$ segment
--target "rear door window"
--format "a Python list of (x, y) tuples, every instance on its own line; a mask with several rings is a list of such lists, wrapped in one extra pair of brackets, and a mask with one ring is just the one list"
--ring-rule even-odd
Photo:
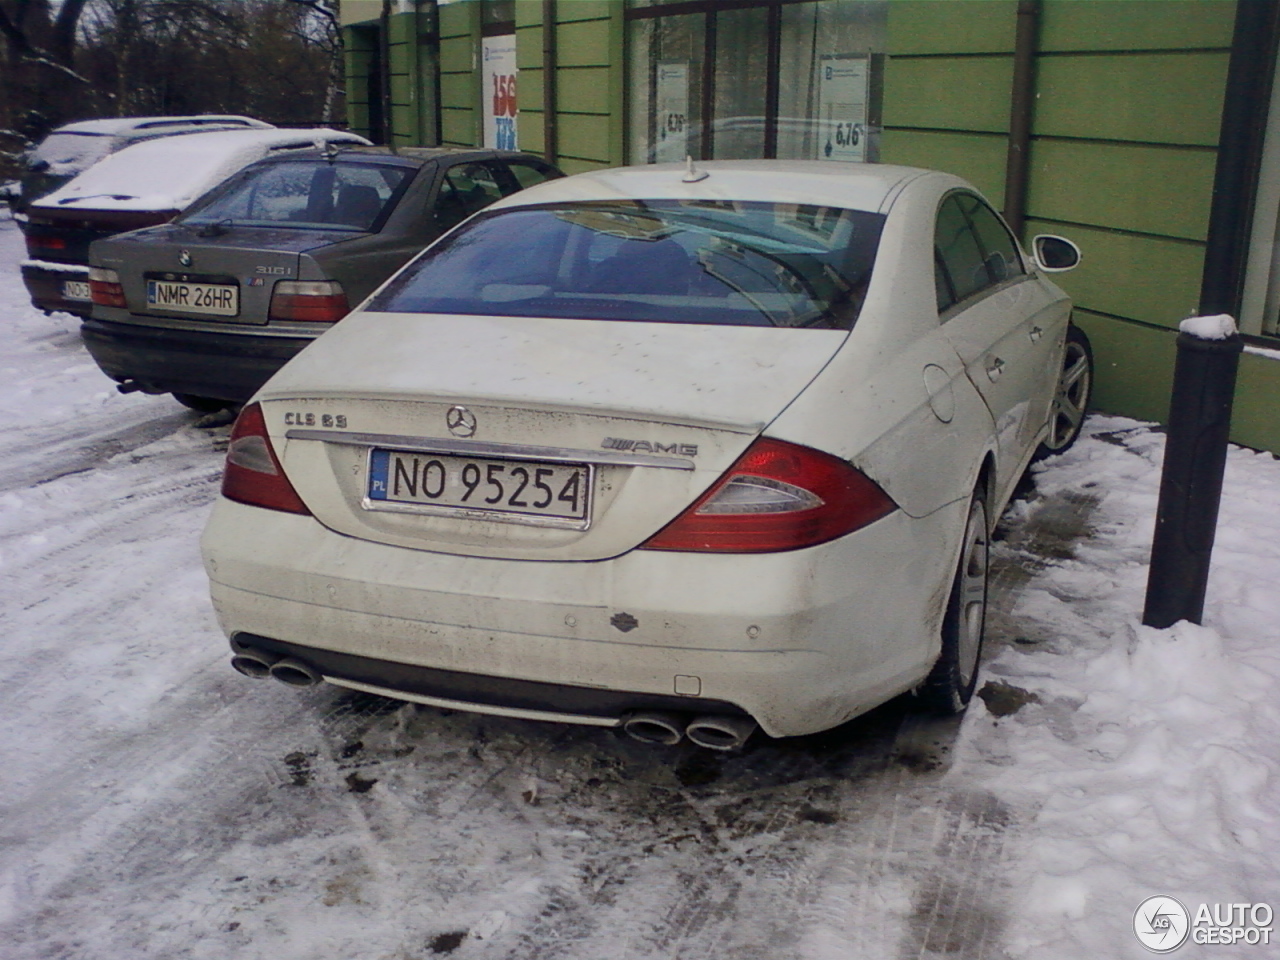
[(521, 190), (545, 181), (563, 176), (559, 172), (547, 165), (529, 161), (519, 160), (517, 161), (507, 161), (506, 165), (515, 180), (515, 190)]
[(960, 194), (959, 200), (972, 223), (984, 256), (992, 283), (999, 283), (1025, 273), (1022, 260), (1012, 236), (1002, 220), (983, 202), (977, 197), (969, 194)]
[(1025, 267), (1011, 234), (997, 215), (977, 195), (958, 191), (947, 197), (940, 206), (935, 229), (935, 281), (939, 312), (986, 289), (1025, 273)]
[(436, 216), (441, 229), (448, 229), (502, 197), (503, 193), (493, 170), (488, 164), (481, 162), (472, 162), (449, 167), (445, 171), (436, 203)]
[(988, 285), (989, 279), (984, 256), (970, 222), (959, 203), (955, 194), (943, 200), (937, 217), (935, 235), (935, 264), (939, 311), (973, 295)]

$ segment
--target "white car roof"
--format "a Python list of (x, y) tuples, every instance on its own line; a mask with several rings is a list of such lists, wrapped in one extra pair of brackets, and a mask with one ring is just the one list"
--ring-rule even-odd
[(206, 191), (250, 163), (281, 149), (311, 148), (323, 142), (370, 144), (364, 137), (327, 128), (297, 129), (259, 129), (225, 130), (148, 140), (128, 147), (105, 158), (41, 201), (32, 208), (138, 210), (182, 210)]
[(52, 130), (50, 134), (66, 133), (98, 135), (112, 135), (142, 129), (162, 130), (166, 128), (205, 123), (239, 123), (248, 128), (271, 128), (273, 124), (240, 115), (204, 115), (106, 118), (69, 123)]
[(724, 161), (695, 161), (694, 170), (707, 176), (695, 182), (686, 182), (687, 165), (683, 163), (655, 164), (593, 171), (542, 183), (496, 203), (491, 209), (549, 203), (629, 199), (689, 199), (754, 200), (783, 203), (826, 203), (849, 209), (881, 212), (892, 197), (907, 181), (933, 173), (922, 169), (892, 165), (828, 161), (764, 160), (732, 160)]

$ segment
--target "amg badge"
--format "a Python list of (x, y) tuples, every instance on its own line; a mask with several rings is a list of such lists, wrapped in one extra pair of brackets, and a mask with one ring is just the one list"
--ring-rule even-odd
[(698, 451), (697, 444), (681, 444), (677, 443), (665, 444), (654, 442), (610, 437), (606, 437), (601, 444), (602, 448), (641, 453), (667, 454), (690, 457), (696, 456)]

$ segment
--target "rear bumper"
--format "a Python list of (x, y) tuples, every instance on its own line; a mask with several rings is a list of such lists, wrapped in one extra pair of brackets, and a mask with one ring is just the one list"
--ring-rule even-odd
[(202, 543), (214, 605), (223, 630), (237, 642), (305, 660), (329, 680), (429, 703), (446, 700), (479, 712), (556, 715), (555, 719), (609, 725), (636, 709), (661, 709), (690, 714), (749, 713), (770, 736), (801, 735), (835, 726), (919, 683), (938, 655), (938, 628), (953, 563), (944, 531), (956, 522), (946, 512), (916, 521), (899, 512), (841, 541), (783, 554), (721, 556), (635, 551), (610, 560), (587, 562), (511, 561), (445, 555), (378, 544), (333, 533), (313, 519), (249, 507), (222, 499), (216, 506)]
[(247, 401), (276, 371), (313, 340), (313, 336), (268, 335), (256, 329), (229, 332), (172, 328), (87, 318), (81, 328), (85, 347), (105, 374), (119, 382), (135, 381), (143, 391), (151, 393), (181, 393), (240, 403)]
[(92, 305), (88, 299), (70, 298), (66, 296), (64, 284), (69, 281), (88, 284), (88, 267), (73, 264), (42, 266), (29, 262), (21, 265), (21, 273), (33, 305), (45, 311), (62, 311), (84, 318), (90, 317)]

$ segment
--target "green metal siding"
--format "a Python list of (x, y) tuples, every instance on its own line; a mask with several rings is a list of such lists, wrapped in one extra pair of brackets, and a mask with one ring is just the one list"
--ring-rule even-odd
[(1241, 358), (1233, 408), (1231, 437), (1236, 442), (1262, 450), (1280, 451), (1280, 419), (1277, 415), (1280, 405), (1280, 360), (1268, 357), (1245, 353)]
[(1106, 142), (1034, 139), (1031, 148), (1032, 173), (1028, 207), (1029, 216), (1199, 241), (1206, 237), (1217, 151)]
[[(557, 162), (570, 173), (619, 164), (622, 159), (622, 110), (621, 95), (623, 69), (620, 6), (599, 0), (561, 0), (556, 5), (556, 54)], [(520, 116), (519, 135), (521, 148), (537, 152), (545, 151), (542, 3), (538, 0), (516, 0), (517, 62), (521, 72), (517, 86)]]
[(1090, 338), (1096, 364), (1094, 406), (1102, 410), (1152, 421), (1163, 421), (1167, 418), (1177, 333), (1131, 323), (1123, 323), (1078, 307), (1074, 313), (1074, 319)]
[(1155, 144), (1184, 144), (1216, 148), (1228, 60), (1227, 51), (1123, 55), (1042, 56), (1039, 63), (1034, 125), (1037, 135), (1048, 136), (1137, 141)]
[(1010, 114), (1008, 99), (1012, 81), (1012, 57), (977, 57), (957, 58), (923, 57), (919, 58), (893, 58), (888, 61), (885, 75), (884, 114), (897, 127), (940, 129), (957, 129), (962, 122), (965, 130), (1002, 133), (1008, 133)]
[(1043, 52), (1070, 51), (1125, 51), (1230, 48), (1236, 7), (1232, 0), (1049, 0), (1044, 5), (1039, 45)]
[(971, 181), (998, 206), (1003, 201), (1017, 3), (991, 0), (894, 0), (888, 11), (888, 61), (886, 66), (881, 161), (948, 170)]
[(912, 130), (897, 128), (886, 130), (882, 137), (881, 161), (947, 171), (969, 180), (998, 207), (1003, 197), (1007, 147), (1006, 136)]
[(925, 55), (943, 54), (950, 55), (996, 53), (1013, 54), (1017, 3), (1011, 0), (895, 0), (890, 3), (888, 25), (890, 56)]
[(448, 4), (439, 8), (440, 51), (439, 56), (442, 142), (449, 145), (476, 146), (482, 143), (482, 114), (480, 108), (480, 79), (476, 66), (480, 20), (480, 4), (471, 2)]

